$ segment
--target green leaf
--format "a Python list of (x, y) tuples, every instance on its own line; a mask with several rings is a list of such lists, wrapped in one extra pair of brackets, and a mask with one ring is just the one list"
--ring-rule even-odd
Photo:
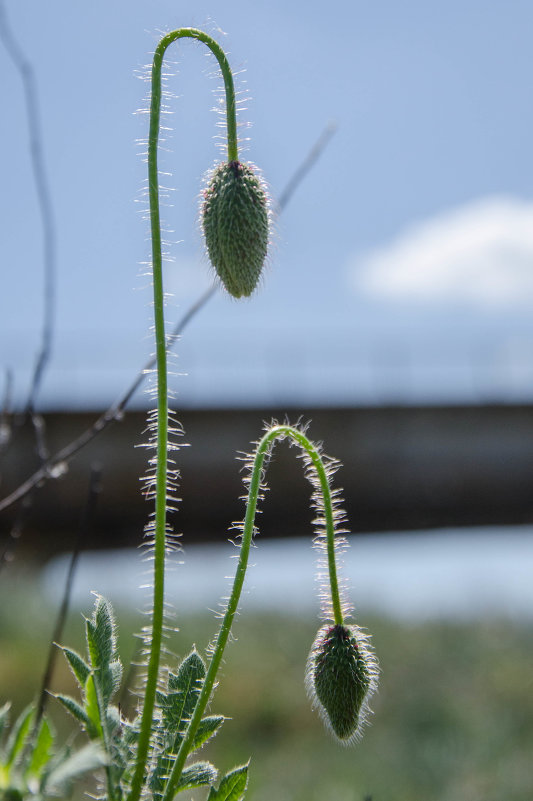
[(73, 650), (63, 647), (62, 649), (68, 662), (70, 667), (80, 686), (82, 689), (84, 687), (88, 676), (90, 672), (90, 667), (78, 653)]
[(85, 685), (85, 711), (88, 718), (90, 720), (96, 731), (96, 736), (102, 736), (102, 728), (100, 718), (100, 713), (96, 689), (94, 678), (93, 674), (90, 674)]
[(89, 737), (94, 740), (98, 735), (98, 728), (89, 717), (83, 707), (71, 697), (60, 694), (56, 694), (55, 698), (60, 701), (70, 714), (80, 722), (85, 728)]
[(122, 664), (118, 658), (110, 663), (109, 667), (109, 671), (111, 678), (111, 690), (110, 697), (116, 693), (120, 688), (122, 680), (122, 673), (123, 675)]
[(97, 596), (94, 613), (92, 619), (86, 619), (86, 632), (87, 642), (92, 668), (108, 668), (115, 655), (116, 644), (115, 631), (115, 624), (113, 612), (111, 605), (101, 596)]
[(51, 772), (46, 779), (43, 789), (45, 793), (60, 795), (64, 794), (71, 782), (85, 773), (92, 772), (106, 765), (106, 760), (105, 755), (98, 743), (89, 743), (78, 751), (65, 757)]
[(105, 707), (107, 707), (112, 697), (120, 687), (122, 676), (122, 666), (119, 659), (113, 661), (107, 666), (102, 666), (99, 670), (95, 671), (95, 680), (100, 690), (102, 699)]
[(196, 787), (203, 786), (207, 784), (211, 784), (216, 781), (218, 773), (215, 767), (211, 764), (207, 762), (196, 762), (184, 769), (180, 778), (176, 792), (179, 792)]
[(168, 682), (168, 687), (169, 691), (179, 691), (188, 688), (192, 682), (201, 682), (205, 678), (206, 672), (205, 664), (195, 648), (182, 662), (178, 670), (178, 674), (169, 673)]
[[(161, 729), (159, 733), (160, 749), (156, 765), (150, 779), (150, 787), (155, 796), (162, 795), (166, 778), (172, 770), (176, 754), (197, 702), (206, 673), (204, 662), (194, 649), (182, 662), (176, 674), (169, 672), (167, 684), (168, 692), (157, 692), (157, 700), (162, 712)], [(213, 731), (209, 730), (205, 733), (204, 739), (208, 739)], [(200, 741), (195, 747), (201, 746)]]
[(52, 749), (54, 738), (47, 720), (43, 719), (39, 727), (39, 730), (31, 756), (30, 762), (25, 776), (35, 777), (39, 778), (50, 760), (52, 753)]
[(137, 718), (131, 722), (125, 721), (127, 720), (122, 721), (122, 738), (126, 746), (131, 747), (135, 746), (138, 741), (139, 737), (139, 718)]
[(191, 747), (191, 752), (199, 748), (211, 738), (226, 719), (224, 716), (209, 716), (202, 719), (198, 727), (193, 741)]
[(22, 752), (28, 735), (34, 714), (33, 706), (29, 705), (21, 714), (15, 723), (11, 731), (6, 747), (6, 766), (10, 767), (15, 764), (18, 758), (22, 756)]
[(119, 688), (122, 677), (122, 666), (116, 652), (116, 626), (111, 605), (102, 597), (98, 595), (92, 619), (86, 619), (86, 636), (89, 655), (99, 698), (103, 707), (102, 716), (112, 697)]
[(121, 725), (121, 720), (119, 711), (116, 706), (110, 706), (106, 712), (106, 723), (107, 729), (111, 735), (118, 730)]
[[(163, 716), (163, 725), (168, 732), (182, 733), (188, 724), (194, 710), (206, 674), (206, 670), (203, 661), (196, 651), (192, 651), (190, 655), (183, 661), (178, 670), (178, 674), (168, 673), (168, 694), (160, 693), (160, 700)], [(174, 741), (172, 750), (175, 750), (176, 743)]]
[(207, 801), (242, 801), (247, 787), (248, 779), (248, 772), (249, 762), (247, 764), (236, 768), (226, 774), (220, 782), (218, 790), (211, 786)]

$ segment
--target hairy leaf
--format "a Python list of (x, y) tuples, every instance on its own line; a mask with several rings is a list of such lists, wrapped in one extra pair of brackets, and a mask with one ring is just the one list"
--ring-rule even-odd
[(198, 762), (189, 766), (183, 770), (180, 780), (178, 784), (177, 792), (181, 792), (185, 790), (213, 783), (217, 778), (218, 773), (215, 767), (211, 764), (207, 762)]
[(80, 704), (70, 697), (58, 693), (55, 697), (64, 705), (64, 706), (85, 728), (89, 737), (94, 740), (98, 735), (98, 727), (91, 719), (85, 710)]
[(175, 751), (181, 735), (186, 728), (194, 710), (206, 672), (204, 662), (195, 650), (181, 663), (177, 674), (169, 673), (168, 682), (168, 693), (159, 693), (159, 701), (161, 706), (163, 725), (167, 733), (172, 733), (179, 736), (171, 738), (170, 750)]
[(119, 690), (121, 685), (123, 672), (122, 665), (119, 659), (117, 658), (111, 662), (109, 666), (110, 682), (110, 698)]
[(223, 716), (208, 716), (210, 717), (203, 718), (198, 727), (191, 748), (191, 752), (199, 748), (213, 736), (214, 736), (226, 718)]
[(248, 764), (238, 767), (227, 773), (220, 782), (218, 790), (213, 787), (211, 787), (207, 801), (242, 801), (247, 787), (248, 779), (248, 772), (249, 762)]
[(71, 649), (64, 647), (62, 649), (71, 669), (81, 688), (84, 687), (88, 676), (90, 672), (90, 667), (78, 653)]
[(86, 635), (92, 668), (108, 668), (115, 655), (116, 642), (115, 633), (115, 624), (114, 617), (111, 605), (102, 596), (98, 596), (96, 601), (95, 608), (92, 619), (86, 619)]

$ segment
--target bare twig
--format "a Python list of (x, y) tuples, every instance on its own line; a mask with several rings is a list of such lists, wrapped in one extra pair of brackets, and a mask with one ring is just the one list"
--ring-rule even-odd
[(21, 77), (26, 107), (30, 149), (32, 167), (43, 232), (44, 299), (43, 308), (43, 322), (40, 351), (37, 357), (25, 410), (29, 415), (34, 411), (36, 399), (45, 369), (49, 361), (51, 353), (55, 312), (56, 240), (54, 217), (42, 143), (42, 131), (40, 119), (39, 102), (35, 76), (33, 68), (13, 35), (9, 25), (4, 4), (4, 0), (0, 0), (0, 39)]
[(298, 186), (317, 161), (337, 129), (337, 124), (331, 121), (324, 130), (304, 160), (292, 176), (278, 200), (277, 207), (279, 211), (285, 208)]

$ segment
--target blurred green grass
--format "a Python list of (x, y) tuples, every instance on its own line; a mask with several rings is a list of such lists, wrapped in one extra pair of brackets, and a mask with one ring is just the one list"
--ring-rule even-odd
[[(333, 741), (308, 703), (303, 682), (306, 658), (319, 623), (311, 619), (243, 614), (235, 625), (236, 640), (228, 648), (212, 710), (231, 718), (203, 754), (224, 771), (252, 757), (249, 796), (254, 801), (409, 801), (532, 801), (533, 789), (533, 624), (487, 619), (475, 623), (445, 622), (406, 623), (379, 618), (358, 621), (372, 632), (382, 671), (380, 690), (373, 703), (375, 715), (360, 744), (346, 748)], [(39, 687), (55, 613), (38, 593), (38, 584), (33, 574), (12, 576), (8, 568), (0, 583), (0, 703), (12, 698), (15, 712), (31, 700)], [(175, 621), (181, 630), (168, 641), (168, 648), (182, 658), (194, 643), (203, 654), (217, 627), (211, 614), (180, 620), (179, 610)], [(126, 666), (136, 651), (133, 633), (147, 621), (140, 615), (123, 609), (118, 610), (120, 650)], [(80, 612), (71, 613), (63, 643), (81, 649), (83, 642), (83, 622)], [(75, 692), (68, 670), (60, 657), (54, 677), (53, 691)], [(72, 729), (66, 715), (51, 702), (49, 709), (57, 729), (65, 738)], [(90, 597), (85, 612), (91, 612)]]

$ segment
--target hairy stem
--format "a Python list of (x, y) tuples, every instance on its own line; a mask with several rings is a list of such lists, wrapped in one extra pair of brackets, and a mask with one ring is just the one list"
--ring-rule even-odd
[(255, 452), (248, 493), (245, 518), (239, 557), (231, 593), (200, 696), (188, 727), (179, 749), (162, 801), (171, 801), (175, 792), (198, 727), (212, 692), (238, 606), (244, 582), (255, 526), (255, 520), (264, 469), (265, 460), (276, 439), (291, 438), (305, 451), (316, 473), (322, 494), (330, 587), (333, 613), (335, 624), (342, 625), (343, 619), (336, 565), (335, 550), (335, 527), (333, 502), (326, 469), (318, 450), (302, 431), (287, 425), (273, 425), (265, 434), (259, 443)]
[(213, 39), (201, 31), (190, 28), (182, 28), (166, 35), (160, 42), (154, 54), (152, 70), (152, 86), (148, 148), (148, 169), (152, 256), (154, 311), (157, 375), (157, 417), (154, 540), (154, 580), (152, 630), (145, 691), (135, 770), (128, 801), (138, 801), (144, 781), (152, 731), (152, 724), (159, 669), (163, 627), (166, 536), (166, 514), (168, 471), (168, 401), (166, 340), (164, 320), (164, 298), (162, 268), (162, 245), (159, 204), (159, 182), (157, 158), (159, 133), (162, 86), (161, 76), (163, 59), (168, 46), (178, 39), (187, 37), (196, 39), (207, 45), (217, 58), (224, 78), (226, 94), (227, 118), (228, 161), (238, 160), (235, 103), (235, 95), (232, 74), (225, 54)]

